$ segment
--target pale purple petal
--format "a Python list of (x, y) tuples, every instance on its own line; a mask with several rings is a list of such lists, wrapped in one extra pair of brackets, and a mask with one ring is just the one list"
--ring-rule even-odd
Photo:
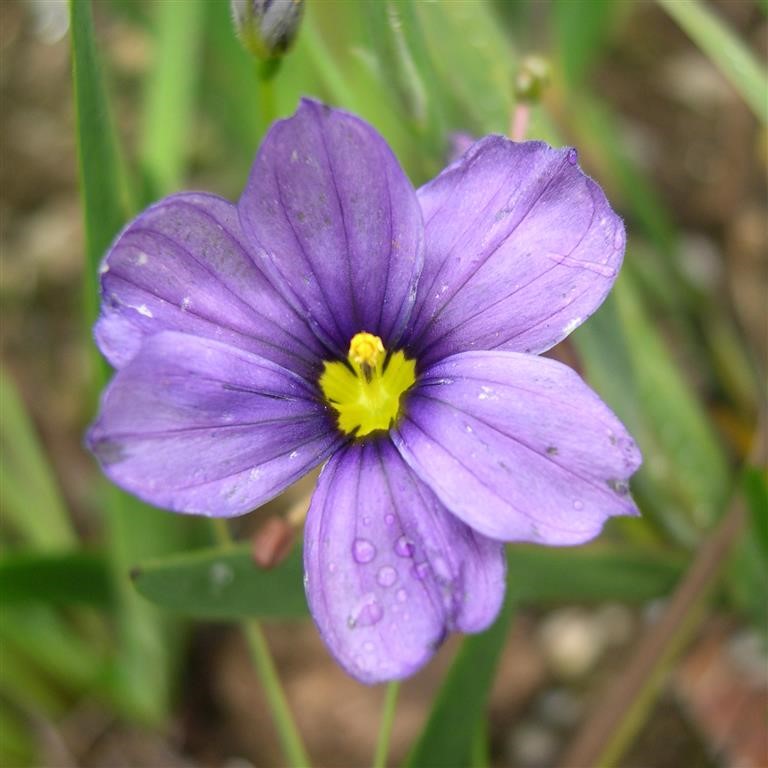
[(410, 467), (428, 484), (447, 508), (469, 525), (489, 537), (510, 541), (528, 541), (554, 545), (578, 544), (595, 537), (610, 516), (638, 514), (629, 492), (629, 478), (642, 462), (639, 450), (620, 421), (572, 369), (552, 360), (515, 352), (466, 352), (447, 358), (426, 371), (408, 401), (408, 412), (392, 438)]
[(88, 433), (88, 443), (108, 476), (120, 486), (152, 504), (175, 511), (216, 516), (240, 515), (266, 502), (323, 460), (341, 443), (326, 409), (317, 401), (312, 387), (296, 374), (251, 353), (211, 340), (173, 332), (164, 332), (147, 338), (134, 358), (118, 372), (103, 395), (99, 417)]
[(276, 362), (309, 377), (316, 376), (321, 347), (307, 325), (272, 287), (248, 254), (235, 206), (216, 196), (193, 193), (182, 193), (166, 198), (148, 209), (128, 225), (111, 248), (102, 266), (102, 311), (94, 333), (101, 349), (114, 367), (121, 368), (135, 355), (145, 337), (166, 330), (174, 330), (223, 341)]
[(384, 140), (367, 124), (357, 117), (305, 99), (294, 116), (274, 124), (261, 146), (239, 205), (242, 227), (266, 265), (273, 270), (274, 281), (298, 309), (307, 315), (315, 330), (337, 352), (345, 355), (351, 336), (364, 330), (379, 335), (390, 349), (398, 341), (413, 306), (416, 283), (423, 259), (423, 228), (420, 208), (413, 188)]
[(431, 491), (413, 474), (386, 437), (380, 440), (350, 445), (332, 458), (323, 470), (309, 510), (305, 531), (305, 563), (309, 606), (324, 639), (339, 663), (352, 675), (368, 684), (407, 676), (426, 663), (451, 628), (471, 632), (483, 630), (495, 619), (501, 605), (505, 584), (505, 563), (503, 545), (477, 534), (444, 509)]
[(612, 211), (600, 187), (579, 170), (575, 149), (554, 149), (541, 142), (515, 143), (496, 135), (481, 141), (418, 192), (425, 220), (425, 262), (412, 321), (411, 346), (424, 364), (469, 349), (500, 349), (539, 353), (559, 342), (596, 310), (610, 290), (623, 259), (625, 236), (622, 220)]

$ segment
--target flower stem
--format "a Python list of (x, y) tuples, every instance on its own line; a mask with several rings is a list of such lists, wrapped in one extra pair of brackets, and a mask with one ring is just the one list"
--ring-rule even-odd
[(396, 709), (396, 705), (400, 686), (399, 682), (395, 681), (388, 684), (386, 691), (379, 734), (378, 740), (374, 756), (372, 768), (385, 768), (387, 760), (391, 733)]
[[(310, 761), (297, 727), (292, 715), (264, 634), (260, 625), (255, 619), (241, 621), (241, 626), (246, 638), (252, 661), (261, 682), (279, 739), (288, 763), (293, 768), (309, 768)], [(218, 542), (225, 547), (232, 546), (233, 542), (226, 520), (217, 519), (212, 521), (214, 534)]]
[(264, 134), (276, 117), (274, 78), (279, 68), (281, 59), (271, 59), (258, 62), (256, 71), (258, 86), (259, 112)]

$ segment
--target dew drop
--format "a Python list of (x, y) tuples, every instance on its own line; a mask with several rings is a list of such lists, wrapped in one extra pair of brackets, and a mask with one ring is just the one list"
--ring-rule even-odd
[(412, 571), (415, 578), (419, 580), (424, 580), (427, 576), (429, 572), (430, 568), (429, 564), (425, 561), (414, 565)]
[(363, 646), (363, 650), (367, 652), (368, 653), (372, 653), (375, 649), (375, 647), (373, 643), (369, 641), (366, 641)]
[(568, 162), (572, 165), (576, 165), (578, 161), (578, 151), (574, 148), (570, 148), (567, 155)]
[(328, 564), (328, 570), (330, 573), (334, 573), (336, 571), (337, 567), (335, 563), (332, 562)]
[(377, 580), (378, 584), (383, 587), (391, 587), (397, 580), (397, 572), (392, 566), (384, 566), (378, 571)]
[(365, 564), (373, 560), (376, 554), (376, 549), (372, 543), (366, 539), (358, 538), (353, 543), (352, 551), (354, 560), (360, 564)]
[(395, 544), (394, 549), (397, 555), (405, 558), (412, 557), (415, 549), (413, 542), (404, 535), (399, 537)]
[(396, 599), (401, 603), (402, 603), (406, 602), (407, 598), (407, 594), (406, 590), (401, 588), (397, 591), (396, 595)]
[(584, 506), (583, 502), (579, 500), (575, 500), (573, 503), (573, 508), (578, 511), (578, 510), (582, 510)]
[(395, 520), (395, 519), (394, 515), (388, 513), (385, 517), (385, 523), (390, 526), (394, 524)]
[(363, 519), (363, 524), (366, 526), (370, 525), (371, 519), (369, 516), (364, 516)]
[(613, 243), (616, 250), (622, 249), (625, 244), (625, 234), (623, 228), (618, 228), (614, 234), (614, 239)]
[(383, 610), (375, 599), (371, 599), (369, 602), (365, 603), (356, 615), (350, 619), (349, 623), (350, 627), (366, 627), (375, 625), (380, 621), (383, 615)]

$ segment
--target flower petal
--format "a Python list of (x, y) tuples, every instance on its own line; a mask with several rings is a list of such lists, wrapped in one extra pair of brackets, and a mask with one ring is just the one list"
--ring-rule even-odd
[(135, 355), (145, 337), (166, 330), (174, 330), (221, 340), (314, 378), (321, 348), (306, 324), (271, 286), (247, 252), (235, 206), (214, 195), (184, 193), (169, 197), (152, 206), (130, 223), (112, 246), (102, 266), (102, 310), (95, 332), (101, 350), (115, 367), (121, 368)]
[(392, 438), (406, 461), (432, 489), (447, 508), (473, 528), (492, 538), (560, 545), (583, 543), (598, 534), (607, 517), (638, 514), (628, 490), (628, 479), (641, 464), (641, 456), (630, 435), (606, 405), (570, 368), (552, 360), (516, 352), (465, 352), (446, 359), (427, 371), (408, 400), (408, 412)]
[(449, 629), (478, 632), (493, 622), (501, 605), (505, 584), (504, 546), (474, 532), (449, 513), (403, 461), (387, 437), (377, 441), (351, 444), (331, 459), (322, 472), (308, 514), (305, 531), (305, 561), (308, 603), (322, 636), (339, 663), (352, 675), (366, 683), (402, 678), (414, 672), (431, 657)]
[(245, 513), (270, 499), (327, 457), (341, 442), (325, 409), (316, 400), (314, 391), (301, 377), (263, 358), (209, 339), (172, 332), (165, 332), (149, 337), (131, 361), (119, 370), (103, 396), (100, 415), (88, 433), (88, 444), (101, 463), (103, 471), (120, 486), (152, 504), (175, 511), (217, 516), (230, 516)]
[(345, 357), (350, 339), (356, 332), (367, 331), (380, 336), (389, 349), (396, 344), (410, 315), (415, 296), (415, 286), (423, 259), (423, 228), (420, 208), (413, 188), (384, 140), (367, 124), (354, 116), (305, 99), (294, 116), (274, 124), (261, 146), (239, 206), (243, 229), (275, 276), (273, 281), (309, 320), (317, 332), (340, 356)]
[(478, 142), (459, 160), (418, 191), (424, 216), (426, 244), (425, 263), (412, 322), (413, 351), (426, 363), (466, 349), (504, 349), (537, 353), (547, 350), (570, 333), (600, 306), (613, 283), (623, 258), (625, 238), (622, 220), (612, 211), (600, 187), (583, 173), (576, 163), (576, 150), (566, 148), (557, 150), (541, 142), (514, 143), (497, 135)]

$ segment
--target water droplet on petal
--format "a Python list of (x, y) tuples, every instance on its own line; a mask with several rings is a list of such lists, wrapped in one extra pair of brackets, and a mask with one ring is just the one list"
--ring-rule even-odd
[(383, 610), (376, 600), (374, 599), (364, 605), (355, 617), (351, 626), (358, 627), (366, 627), (374, 625), (380, 621), (383, 615)]
[(407, 594), (406, 590), (401, 588), (397, 591), (396, 596), (397, 600), (402, 603), (404, 603), (407, 599)]
[(376, 550), (373, 544), (366, 539), (358, 538), (353, 543), (352, 551), (354, 560), (360, 564), (365, 564), (373, 560), (376, 554)]
[(375, 649), (375, 647), (373, 643), (369, 641), (368, 641), (364, 643), (363, 648), (367, 653), (372, 653)]
[(328, 564), (328, 570), (331, 574), (335, 572), (337, 567), (335, 563), (332, 562)]
[(576, 165), (578, 161), (578, 151), (574, 148), (570, 148), (567, 155), (568, 162), (572, 165)]
[(387, 514), (385, 517), (385, 523), (388, 525), (393, 525), (395, 521), (395, 517), (391, 514)]
[(405, 558), (412, 557), (415, 547), (412, 541), (404, 535), (399, 537), (394, 546), (395, 553), (399, 556)]
[(392, 566), (384, 566), (378, 571), (377, 580), (378, 584), (383, 587), (391, 587), (397, 580), (397, 572)]
[(364, 516), (363, 519), (363, 524), (366, 526), (370, 525), (371, 520), (369, 516)]
[(573, 503), (573, 508), (578, 511), (578, 510), (582, 510), (584, 506), (583, 502), (579, 500), (575, 500)]
[(419, 580), (424, 580), (427, 576), (429, 572), (430, 568), (429, 564), (425, 561), (414, 565), (412, 571), (415, 578)]
[(625, 234), (623, 228), (619, 227), (616, 231), (614, 235), (614, 249), (618, 250), (622, 249), (625, 245)]

